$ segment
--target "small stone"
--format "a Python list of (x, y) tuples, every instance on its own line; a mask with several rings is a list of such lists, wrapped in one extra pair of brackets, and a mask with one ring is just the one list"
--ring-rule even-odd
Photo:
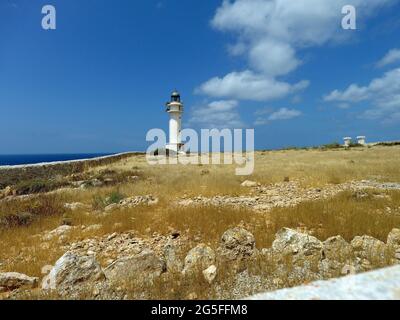
[(210, 284), (214, 281), (217, 275), (217, 267), (215, 265), (211, 265), (211, 266), (204, 270), (203, 271), (203, 275), (206, 281)]
[(243, 187), (255, 187), (259, 184), (258, 183), (254, 181), (247, 180), (241, 183), (242, 188)]
[(99, 295), (100, 293), (99, 289), (96, 287), (95, 287), (92, 292), (93, 296), (95, 296), (95, 297)]
[(341, 271), (341, 274), (344, 275), (351, 275), (356, 274), (356, 268), (354, 266), (350, 265), (344, 265)]
[(107, 241), (109, 241), (117, 237), (118, 234), (115, 232), (114, 233), (110, 235), (107, 237)]
[(106, 211), (104, 212), (111, 212), (119, 208), (119, 205), (115, 203), (113, 203), (111, 204), (106, 206), (104, 210)]
[(191, 293), (187, 296), (187, 300), (196, 300), (198, 297), (196, 293), (193, 292)]

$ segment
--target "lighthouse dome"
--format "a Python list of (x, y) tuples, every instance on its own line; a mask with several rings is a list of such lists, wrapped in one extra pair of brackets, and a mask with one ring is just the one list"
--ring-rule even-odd
[(180, 95), (178, 91), (176, 90), (174, 90), (171, 94), (171, 101), (174, 102), (180, 102)]

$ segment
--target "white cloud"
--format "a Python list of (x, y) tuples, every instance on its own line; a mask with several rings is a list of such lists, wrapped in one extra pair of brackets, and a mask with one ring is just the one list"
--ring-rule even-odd
[(336, 106), (340, 109), (347, 109), (351, 107), (352, 106), (348, 103), (340, 103)]
[(400, 61), (400, 49), (391, 49), (376, 65), (380, 68), (396, 62)]
[(229, 97), (235, 99), (263, 101), (281, 98), (289, 94), (300, 91), (308, 87), (309, 82), (304, 80), (296, 84), (292, 85), (288, 83), (276, 80), (275, 78), (261, 75), (248, 70), (241, 72), (234, 72), (227, 74), (224, 78), (215, 77), (202, 84), (196, 91), (213, 97), (224, 98)]
[[(287, 120), (292, 119), (298, 117), (302, 115), (301, 111), (295, 109), (281, 108), (278, 110), (273, 112), (270, 108), (263, 108), (265, 109), (258, 110), (255, 114), (259, 116), (255, 121), (253, 125), (257, 126), (266, 124), (271, 121), (283, 120)], [(264, 116), (261, 116), (266, 114), (270, 114), (266, 117), (262, 117)]]
[(250, 64), (257, 70), (261, 70), (271, 75), (279, 75), (288, 73), (300, 66), (300, 61), (296, 56), (296, 51), (303, 48), (322, 45), (330, 41), (338, 41), (352, 34), (344, 33), (340, 23), (343, 16), (341, 10), (343, 6), (350, 4), (356, 6), (359, 20), (373, 13), (382, 6), (396, 2), (398, 0), (337, 0), (333, 1), (313, 0), (238, 0), (232, 1), (224, 0), (222, 4), (218, 9), (212, 21), (212, 25), (218, 30), (234, 32), (238, 35), (238, 43), (247, 43)]
[(357, 103), (362, 101), (369, 104), (371, 106), (363, 113), (363, 117), (370, 119), (378, 119), (380, 118), (386, 121), (392, 118), (397, 118), (400, 111), (400, 67), (386, 72), (382, 77), (374, 79), (366, 86), (360, 86), (356, 84), (351, 84), (348, 88), (343, 91), (337, 90), (332, 91), (329, 95), (325, 96), (323, 100), (330, 102), (341, 102), (351, 104)]
[(324, 100), (328, 102), (334, 101), (353, 102), (357, 102), (368, 99), (368, 88), (364, 87), (360, 87), (356, 84), (352, 84), (344, 91), (335, 90), (333, 91), (328, 95), (324, 97)]
[(274, 76), (284, 75), (296, 69), (301, 63), (295, 56), (295, 51), (289, 44), (270, 39), (266, 39), (254, 44), (250, 50), (249, 55), (249, 60), (250, 64), (254, 69), (267, 75)]
[[(299, 51), (305, 48), (322, 45), (330, 41), (340, 41), (354, 33), (343, 31), (340, 23), (343, 16), (341, 10), (344, 5), (352, 4), (356, 6), (359, 20), (375, 12), (382, 6), (396, 2), (398, 0), (337, 0), (333, 1), (309, 0), (224, 0), (211, 21), (212, 26), (217, 30), (234, 33), (237, 37), (236, 42), (229, 46), (229, 52), (234, 55), (244, 55), (248, 62), (248, 70), (241, 72), (232, 72), (223, 77), (215, 77), (201, 85), (197, 92), (216, 97), (264, 101), (284, 97), (294, 92), (296, 85), (280, 81), (276, 78), (294, 71), (302, 64), (302, 60), (298, 56)], [(302, 81), (302, 88), (306, 87), (306, 82)]]
[(227, 128), (241, 128), (245, 126), (241, 119), (237, 109), (238, 109), (239, 103), (235, 100), (221, 100), (219, 101), (214, 101), (205, 105), (199, 106), (194, 109), (192, 113), (192, 117), (190, 118), (189, 123), (192, 124), (197, 125), (204, 129), (209, 128), (214, 128), (218, 129)]
[(302, 114), (301, 111), (293, 109), (283, 108), (282, 108), (277, 111), (271, 114), (268, 118), (268, 120), (272, 121), (277, 120), (288, 120), (299, 116)]

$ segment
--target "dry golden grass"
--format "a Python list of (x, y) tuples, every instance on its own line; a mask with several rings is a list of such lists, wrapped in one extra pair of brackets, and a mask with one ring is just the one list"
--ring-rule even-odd
[[(185, 194), (189, 196), (238, 195), (249, 193), (250, 189), (240, 187), (240, 182), (247, 179), (266, 184), (284, 181), (285, 177), (300, 181), (304, 187), (321, 187), (330, 183), (342, 183), (350, 180), (373, 179), (384, 181), (400, 182), (400, 147), (376, 147), (345, 150), (300, 150), (257, 152), (254, 175), (247, 177), (234, 176), (235, 165), (149, 166), (143, 156), (134, 156), (106, 166), (88, 169), (88, 174), (95, 174), (105, 170), (113, 170), (122, 176), (128, 172), (137, 172), (141, 177), (138, 181), (121, 183), (116, 186), (85, 189), (66, 189), (51, 195), (38, 195), (34, 199), (0, 202), (0, 218), (15, 213), (29, 211), (37, 217), (31, 225), (0, 229), (0, 270), (5, 271), (14, 271), (41, 277), (41, 268), (45, 265), (54, 263), (63, 253), (62, 244), (54, 240), (46, 245), (35, 235), (59, 227), (64, 212), (63, 205), (68, 202), (82, 202), (92, 206), (95, 197), (106, 197), (115, 192), (128, 196), (151, 194), (161, 199), (156, 206), (145, 206), (118, 211), (105, 216), (97, 214), (91, 210), (79, 210), (69, 215), (74, 226), (101, 224), (102, 228), (86, 233), (77, 228), (67, 237), (66, 242), (73, 242), (106, 234), (133, 230), (143, 237), (148, 237), (154, 232), (167, 236), (172, 228), (181, 231), (189, 240), (183, 249), (183, 253), (200, 242), (217, 248), (222, 232), (240, 224), (254, 234), (258, 248), (265, 248), (270, 246), (277, 231), (282, 227), (301, 228), (310, 232), (321, 240), (339, 234), (349, 241), (358, 235), (370, 235), (384, 241), (393, 227), (400, 227), (400, 191), (369, 191), (367, 197), (359, 198), (351, 192), (344, 192), (331, 199), (308, 202), (289, 208), (277, 208), (266, 214), (256, 213), (248, 209), (235, 210), (228, 207), (174, 207), (169, 205), (171, 201)], [(187, 280), (179, 280), (172, 274), (161, 279), (149, 292), (150, 297), (169, 298), (183, 298), (195, 287), (200, 298), (214, 295), (200, 279), (196, 284)], [(256, 273), (267, 274), (275, 267), (274, 263), (264, 261), (262, 265), (253, 267)], [(217, 277), (221, 283), (230, 277), (228, 272)], [(387, 206), (398, 215), (385, 213)]]
[(269, 184), (283, 181), (287, 177), (291, 180), (299, 180), (304, 187), (321, 187), (327, 184), (336, 184), (346, 182), (351, 180), (374, 179), (381, 181), (393, 182), (400, 181), (400, 146), (387, 147), (381, 146), (377, 146), (370, 148), (333, 149), (321, 150), (316, 149), (302, 150), (260, 151), (255, 153), (255, 169), (253, 175), (247, 177), (235, 176), (236, 165), (149, 165), (144, 157), (137, 156), (125, 159), (110, 165), (92, 169), (93, 173), (108, 169), (120, 171), (137, 170), (150, 180), (139, 182), (134, 186), (128, 186), (126, 191), (141, 193), (150, 192), (154, 194), (168, 198), (173, 198), (182, 194), (210, 196), (220, 194), (242, 194), (246, 191), (239, 187), (240, 182), (248, 179), (257, 181), (263, 184)]
[[(396, 227), (400, 227), (400, 191), (394, 191), (382, 193), (371, 191), (367, 197), (359, 199), (350, 192), (345, 192), (331, 199), (312, 202), (306, 202), (291, 208), (277, 208), (266, 214), (261, 214), (245, 209), (236, 210), (228, 207), (197, 207), (175, 208), (171, 207), (165, 208), (162, 203), (154, 207), (140, 207), (118, 211), (106, 216), (91, 214), (87, 214), (83, 211), (74, 212), (71, 217), (74, 226), (98, 224), (103, 226), (99, 229), (84, 234), (79, 227), (68, 236), (67, 242), (76, 241), (117, 232), (133, 230), (144, 237), (150, 236), (154, 232), (164, 235), (168, 235), (172, 229), (179, 230), (188, 236), (190, 240), (183, 252), (200, 242), (204, 242), (214, 248), (218, 246), (220, 238), (224, 231), (240, 224), (254, 234), (258, 248), (270, 247), (276, 232), (283, 227), (297, 228), (301, 227), (311, 232), (320, 240), (324, 240), (331, 236), (341, 234), (346, 240), (351, 241), (355, 236), (367, 234), (386, 242), (387, 233)], [(40, 270), (44, 265), (54, 263), (57, 258), (62, 255), (61, 245), (55, 241), (49, 243), (49, 247), (43, 246), (40, 238), (31, 236), (56, 228), (60, 223), (62, 215), (42, 216), (30, 226), (0, 230), (0, 260), (4, 261), (11, 257), (9, 264), (2, 267), (10, 271), (16, 271), (34, 275), (40, 275)], [(398, 215), (384, 213), (387, 207)]]

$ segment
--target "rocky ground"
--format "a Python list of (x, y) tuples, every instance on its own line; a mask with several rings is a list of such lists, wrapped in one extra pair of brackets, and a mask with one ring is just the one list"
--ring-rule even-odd
[[(55, 241), (61, 244), (64, 253), (53, 266), (43, 266), (43, 277), (39, 278), (13, 272), (0, 272), (0, 290), (2, 298), (36, 297), (106, 299), (152, 298), (145, 292), (164, 282), (174, 281), (188, 285), (193, 281), (202, 283), (203, 289), (215, 298), (242, 298), (248, 295), (316, 280), (326, 279), (370, 270), (374, 267), (400, 263), (400, 229), (394, 229), (388, 234), (387, 241), (383, 242), (367, 235), (355, 237), (349, 244), (340, 235), (321, 241), (308, 233), (286, 228), (280, 230), (270, 248), (257, 249), (254, 236), (242, 227), (231, 228), (222, 234), (218, 248), (213, 249), (202, 242), (186, 252), (182, 252), (183, 244), (188, 243), (188, 235), (172, 229), (168, 236), (155, 233), (146, 238), (133, 231), (114, 233), (70, 243), (66, 240), (69, 233), (79, 231), (84, 236), (102, 225), (72, 226), (65, 224), (53, 230), (31, 236), (40, 239), (43, 248)], [(275, 207), (295, 206), (301, 202), (329, 198), (345, 190), (352, 190), (357, 197), (363, 197), (366, 189), (400, 190), (400, 184), (364, 180), (334, 185), (329, 185), (322, 189), (303, 189), (298, 182), (286, 182), (265, 186), (252, 181), (242, 182), (242, 188), (249, 188), (249, 195), (232, 197), (227, 196), (184, 198), (176, 201), (172, 206), (186, 206), (205, 205), (247, 207), (256, 211), (267, 211)], [(157, 204), (158, 198), (149, 195), (126, 198), (104, 208), (103, 215), (122, 208)], [(88, 208), (84, 203), (66, 203), (64, 207), (71, 211)], [(198, 298), (197, 292), (188, 290), (184, 298), (193, 299)]]
[[(238, 227), (227, 230), (222, 236), (218, 247), (215, 251), (205, 244), (199, 244), (188, 252), (182, 261), (175, 252), (185, 240), (176, 233), (168, 237), (156, 236), (146, 240), (135, 237), (134, 233), (112, 234), (101, 238), (91, 239), (65, 246), (66, 253), (52, 266), (44, 266), (43, 272), (48, 274), (41, 279), (17, 273), (0, 273), (0, 287), (4, 297), (15, 298), (23, 296), (52, 294), (59, 298), (81, 298), (114, 299), (146, 298), (146, 293), (140, 290), (133, 295), (127, 286), (127, 281), (135, 280), (134, 285), (141, 288), (154, 285), (155, 282), (172, 275), (181, 281), (190, 277), (197, 279), (201, 277), (213, 291), (217, 298), (241, 298), (249, 294), (283, 287), (283, 279), (287, 279), (290, 283), (304, 283), (310, 281), (331, 278), (370, 270), (372, 263), (376, 265), (377, 261), (383, 265), (396, 264), (400, 263), (400, 229), (393, 229), (388, 236), (386, 243), (368, 236), (355, 237), (349, 244), (340, 236), (332, 237), (323, 242), (310, 235), (286, 228), (279, 231), (271, 247), (258, 250), (253, 235), (245, 229)], [(228, 267), (234, 274), (229, 290), (217, 278), (225, 272)], [(268, 276), (253, 275), (251, 269), (261, 264), (269, 267)], [(60, 237), (69, 230), (53, 232), (53, 236)], [(196, 298), (196, 293), (189, 293), (186, 298)]]
[(270, 185), (261, 185), (253, 181), (246, 180), (242, 183), (242, 187), (250, 189), (251, 195), (241, 196), (217, 196), (210, 198), (201, 196), (190, 198), (184, 197), (175, 203), (179, 206), (206, 205), (221, 206), (247, 207), (257, 211), (267, 211), (275, 207), (283, 207), (294, 206), (305, 201), (312, 201), (329, 198), (333, 197), (339, 193), (348, 190), (359, 192), (359, 196), (362, 197), (362, 191), (368, 189), (393, 190), (400, 190), (400, 183), (381, 183), (369, 180), (356, 181), (340, 184), (334, 184), (328, 185), (323, 188), (310, 188), (308, 189), (302, 188), (298, 181), (277, 183)]

